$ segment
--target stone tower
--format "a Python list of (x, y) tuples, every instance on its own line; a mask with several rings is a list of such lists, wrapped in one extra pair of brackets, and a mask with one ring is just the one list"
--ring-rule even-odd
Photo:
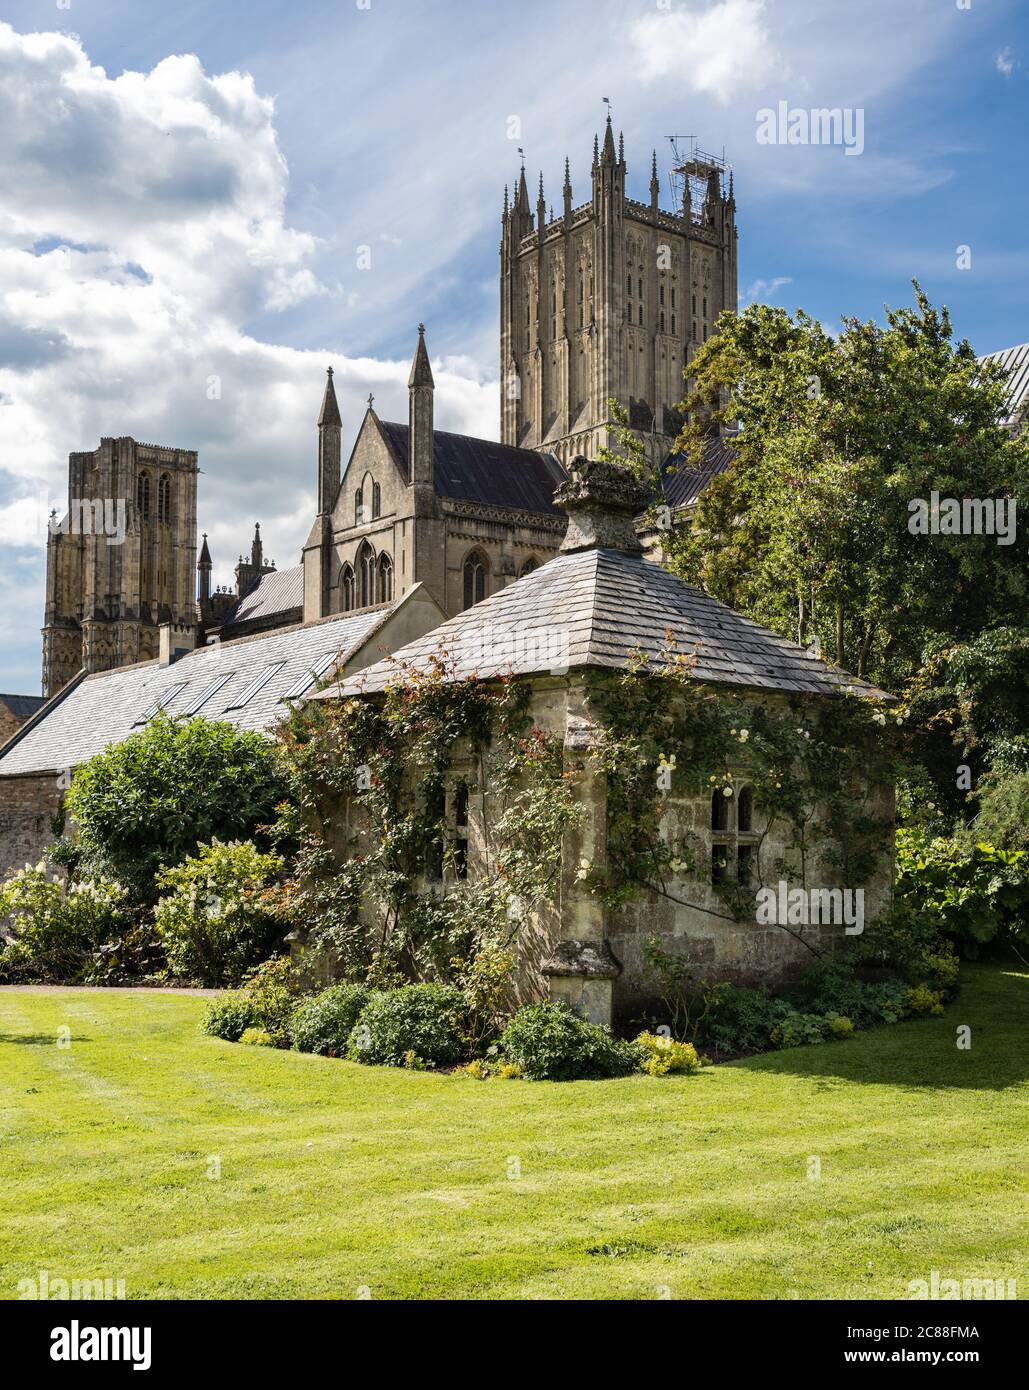
[(531, 210), (523, 167), (512, 204), (505, 193), (501, 250), (501, 436), (504, 443), (548, 451), (567, 463), (579, 453), (595, 457), (598, 449), (612, 442), (609, 397), (626, 407), (654, 462), (665, 458), (681, 424), (675, 408), (684, 395), (683, 367), (708, 336), (721, 310), (737, 308), (737, 235), (732, 177), (724, 187), (724, 163), (694, 151), (674, 169), (677, 206), (672, 212), (661, 210), (656, 154), (652, 158), (649, 204), (626, 197), (626, 166), (621, 136), (617, 151), (609, 116), (602, 145), (594, 139), (591, 201), (574, 207), (569, 166), (565, 161), (562, 212), (548, 217), (541, 174), (535, 214)]
[(127, 438), (102, 438), (98, 450), (70, 454), (68, 510), (63, 520), (53, 513), (47, 547), (47, 584), (43, 650), (43, 692), (48, 697), (56, 693), (82, 669), (100, 671), (156, 657), (159, 653), (159, 625), (170, 622), (185, 627), (196, 627), (196, 527), (198, 462), (196, 452), (144, 443)]

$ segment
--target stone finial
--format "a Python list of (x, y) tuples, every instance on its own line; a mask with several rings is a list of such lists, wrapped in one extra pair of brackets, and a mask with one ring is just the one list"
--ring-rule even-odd
[(568, 528), (560, 549), (564, 552), (592, 549), (613, 549), (635, 554), (643, 552), (633, 526), (634, 518), (646, 508), (648, 497), (644, 487), (627, 468), (610, 462), (588, 459), (580, 455), (571, 461), (569, 478), (559, 486), (554, 495), (555, 504), (567, 512), (569, 517)]

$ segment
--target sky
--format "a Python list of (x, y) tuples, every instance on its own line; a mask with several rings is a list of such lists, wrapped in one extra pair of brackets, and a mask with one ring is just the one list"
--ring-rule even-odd
[[(884, 305), (910, 302), (912, 277), (952, 312), (956, 331), (981, 353), (1029, 341), (1029, 192), (1025, 176), (1029, 70), (1029, 7), (1024, 0), (528, 0), (509, 7), (482, 0), (131, 0), (0, 0), (0, 691), (38, 694), (45, 585), (45, 513), (67, 501), (67, 455), (118, 435), (200, 451), (199, 527), (209, 534), (217, 583), (231, 583), (234, 562), (260, 520), (268, 557), (295, 565), (315, 511), (317, 417), (327, 365), (334, 366), (348, 453), (370, 392), (381, 417), (406, 420), (406, 381), (419, 323), (424, 321), (436, 379), (436, 426), (494, 438), (499, 432), (497, 256), (504, 185), (516, 180), (522, 147), (533, 200), (540, 170), (548, 202), (558, 205), (566, 154), (576, 203), (589, 199), (592, 143), (609, 107), (625, 139), (629, 194), (646, 200), (654, 148), (669, 206), (670, 135), (691, 136), (733, 165), (740, 233), (740, 299), (804, 308), (832, 330), (844, 315), (882, 319)], [(838, 106), (863, 123), (862, 145), (763, 142), (780, 102), (788, 112)]]

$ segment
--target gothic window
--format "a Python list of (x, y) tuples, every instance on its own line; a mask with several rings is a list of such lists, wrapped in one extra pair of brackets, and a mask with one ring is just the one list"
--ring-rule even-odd
[(642, 326), (644, 322), (644, 308), (642, 303), (639, 304), (638, 312), (639, 324)]
[(665, 302), (665, 286), (662, 281), (659, 288), (659, 301), (661, 306), (664, 306)]
[(538, 568), (538, 561), (533, 557), (529, 557), (522, 567), (520, 577), (524, 577)]
[(642, 278), (638, 278), (638, 298), (643, 299), (643, 282)]
[(355, 526), (362, 524), (363, 518), (363, 493), (361, 488), (358, 488), (355, 494), (354, 515), (354, 522)]
[(676, 307), (676, 289), (673, 283), (671, 287), (671, 308), (674, 310)]
[(384, 553), (379, 556), (378, 567), (378, 602), (391, 602), (393, 595), (393, 566), (391, 558), (388, 554)]
[(630, 273), (627, 277), (627, 296), (631, 298), (632, 296), (632, 276)]
[(468, 609), (483, 600), (486, 595), (488, 560), (481, 551), (473, 551), (466, 559), (463, 569), (463, 608)]
[(163, 475), (160, 479), (158, 485), (158, 521), (166, 524), (171, 522), (171, 478), (167, 475)]
[(141, 518), (148, 519), (150, 515), (150, 478), (146, 472), (140, 474), (137, 480), (137, 509)]
[(380, 486), (377, 482), (373, 482), (372, 489), (372, 514), (373, 518), (379, 518), (381, 510), (381, 491)]
[(661, 333), (665, 333), (665, 315), (663, 311), (660, 315), (660, 329)]
[(676, 333), (676, 315), (673, 313), (671, 317), (671, 331), (674, 336)]
[(359, 607), (364, 608), (375, 603), (375, 561), (373, 551), (368, 543), (364, 542), (358, 552), (357, 559), (357, 577), (359, 596)]
[(695, 316), (697, 309), (697, 297), (695, 293), (692, 296), (692, 311)]
[(342, 611), (347, 612), (352, 610), (355, 606), (355, 578), (353, 568), (347, 563), (342, 569), (340, 580)]
[(708, 302), (706, 296), (703, 299), (703, 312), (702, 317), (706, 320), (708, 316)]

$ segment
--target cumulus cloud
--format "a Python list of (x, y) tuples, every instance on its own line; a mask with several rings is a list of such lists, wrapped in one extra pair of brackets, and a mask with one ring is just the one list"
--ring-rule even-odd
[[(148, 72), (109, 77), (73, 38), (57, 34), (20, 34), (0, 22), (0, 186), (15, 192), (0, 212), (0, 540), (0, 607), (16, 604), (23, 633), (28, 614), (42, 616), (44, 535), (36, 524), (40, 496), (48, 492), (58, 507), (66, 492), (68, 451), (95, 447), (101, 435), (122, 435), (200, 450), (200, 523), (211, 535), (218, 581), (224, 582), (256, 519), (280, 565), (295, 563), (312, 518), (316, 425), (326, 365), (333, 364), (345, 423), (354, 432), (370, 389), (382, 414), (405, 419), (408, 362), (352, 359), (330, 348), (312, 351), (259, 340), (245, 328), (263, 316), (330, 293), (312, 268), (318, 240), (285, 220), (288, 169), (277, 140), (274, 104), (245, 73), (206, 74), (195, 56), (168, 57)], [(496, 389), (456, 366), (437, 376), (440, 424), (481, 434), (496, 432)]]
[(761, 302), (768, 302), (776, 297), (779, 290), (793, 283), (792, 277), (776, 276), (768, 279), (758, 278), (742, 292), (741, 305), (745, 306), (752, 303)]
[(764, 20), (765, 0), (718, 0), (712, 5), (670, 9), (639, 18), (630, 32), (640, 66), (640, 75), (646, 82), (670, 76), (696, 92), (708, 94), (725, 104), (740, 90), (754, 86), (778, 68), (780, 61)]
[(1012, 76), (1017, 64), (1010, 47), (1006, 47), (995, 56), (995, 64), (997, 71), (1006, 77)]

